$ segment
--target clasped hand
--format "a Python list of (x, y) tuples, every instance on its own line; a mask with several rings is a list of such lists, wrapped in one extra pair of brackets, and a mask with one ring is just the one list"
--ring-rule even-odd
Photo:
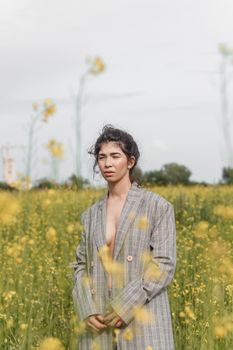
[(98, 332), (100, 330), (106, 329), (108, 327), (120, 327), (124, 322), (115, 311), (112, 308), (104, 315), (99, 314), (91, 315), (86, 319), (86, 323), (87, 327)]

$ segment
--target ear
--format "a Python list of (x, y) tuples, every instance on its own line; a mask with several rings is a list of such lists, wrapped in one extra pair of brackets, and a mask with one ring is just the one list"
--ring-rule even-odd
[(128, 167), (129, 169), (133, 167), (135, 163), (135, 157), (133, 156), (132, 155), (128, 161)]

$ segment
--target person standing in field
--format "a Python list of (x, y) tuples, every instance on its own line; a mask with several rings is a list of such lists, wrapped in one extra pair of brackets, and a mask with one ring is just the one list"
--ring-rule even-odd
[(107, 183), (108, 189), (105, 195), (82, 213), (81, 218), (83, 229), (80, 242), (76, 250), (76, 261), (74, 267), (74, 285), (72, 293), (75, 309), (83, 329), (78, 335), (78, 350), (175, 350), (171, 315), (167, 289), (173, 278), (176, 266), (176, 233), (174, 209), (172, 204), (157, 193), (143, 189), (138, 182), (132, 178), (132, 172), (138, 161), (140, 155), (137, 144), (129, 133), (106, 124), (89, 153), (95, 156), (94, 171), (97, 164), (101, 173)]

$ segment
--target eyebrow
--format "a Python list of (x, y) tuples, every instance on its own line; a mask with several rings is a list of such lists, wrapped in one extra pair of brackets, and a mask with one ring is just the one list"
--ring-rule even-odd
[[(113, 152), (109, 154), (112, 155), (117, 155), (115, 154), (121, 155), (121, 153), (117, 152)], [(98, 156), (101, 155), (107, 155), (104, 153), (99, 153)]]

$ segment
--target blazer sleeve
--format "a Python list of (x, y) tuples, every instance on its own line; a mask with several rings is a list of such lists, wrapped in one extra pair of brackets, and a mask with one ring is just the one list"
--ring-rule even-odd
[[(92, 314), (98, 314), (92, 297), (91, 290), (90, 281), (87, 272), (86, 249), (86, 233), (85, 228), (81, 234), (81, 238), (79, 244), (76, 249), (76, 262), (74, 265), (74, 286), (72, 292), (73, 301), (75, 310), (80, 320), (82, 321)], [(81, 216), (81, 224), (85, 227), (84, 225), (86, 216), (86, 210)]]
[[(134, 317), (134, 306), (141, 306), (150, 301), (165, 288), (169, 285), (174, 275), (176, 266), (176, 233), (174, 209), (172, 204), (170, 202), (166, 201), (165, 205), (160, 206), (156, 211), (155, 220), (155, 224), (152, 230), (150, 241), (150, 245), (152, 248), (152, 257), (149, 262), (147, 262), (144, 270), (143, 275), (129, 282), (110, 303), (110, 304), (115, 311), (127, 325)], [(159, 278), (158, 276), (151, 278), (145, 278), (153, 271), (153, 267), (155, 272), (159, 270)]]

